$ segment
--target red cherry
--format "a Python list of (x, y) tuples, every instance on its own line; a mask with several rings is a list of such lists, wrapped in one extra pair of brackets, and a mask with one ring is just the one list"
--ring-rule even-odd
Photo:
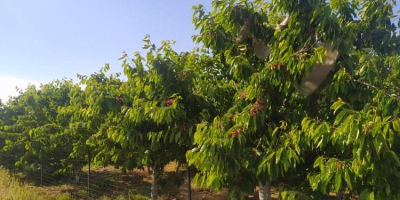
[(261, 98), (260, 98), (255, 102), (258, 104), (262, 105), (266, 102)]
[(171, 99), (170, 99), (165, 102), (168, 106), (169, 106), (173, 104), (173, 100)]
[(120, 96), (118, 96), (115, 98), (117, 103), (122, 103), (123, 102), (123, 98)]
[(240, 134), (242, 130), (241, 129), (237, 129), (237, 130), (232, 132), (232, 134), (234, 137), (238, 137)]
[(237, 183), (241, 181), (242, 180), (243, 180), (242, 176), (237, 176), (234, 181)]
[(186, 70), (181, 72), (180, 72), (182, 76), (185, 76), (190, 72)]
[(246, 94), (246, 92), (242, 92), (238, 97), (240, 99), (241, 99), (245, 98)]
[(343, 163), (340, 161), (336, 163), (338, 169), (341, 170), (343, 166)]
[(181, 130), (185, 131), (186, 129), (186, 124), (185, 123), (180, 126), (180, 130)]
[(238, 137), (238, 133), (235, 131), (234, 133), (233, 131), (233, 135), (232, 133), (233, 137)]
[(230, 114), (228, 116), (230, 122), (233, 123), (233, 116), (234, 115)]
[(257, 105), (256, 108), (259, 112), (260, 111), (264, 109), (264, 106), (262, 105)]
[(253, 108), (251, 109), (249, 110), (251, 111), (249, 111), (251, 115), (256, 115), (257, 113), (255, 109)]
[(274, 63), (273, 66), (274, 68), (278, 68), (282, 66), (282, 63), (278, 62), (279, 63)]

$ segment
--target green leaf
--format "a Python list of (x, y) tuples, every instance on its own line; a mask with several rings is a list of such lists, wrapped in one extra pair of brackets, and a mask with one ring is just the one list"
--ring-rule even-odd
[(211, 187), (213, 183), (214, 179), (215, 181), (216, 176), (214, 175), (209, 175), (207, 179), (208, 179), (207, 182), (206, 187)]
[(371, 191), (370, 195), (369, 193), (369, 199), (371, 200), (375, 200), (374, 191)]
[(346, 102), (341, 101), (343, 100), (339, 98), (331, 107), (334, 111), (334, 113), (336, 113), (338, 109), (339, 109), (346, 104), (344, 103)]
[(313, 168), (317, 168), (319, 166), (323, 165), (324, 158), (322, 157), (318, 157), (314, 163)]
[(124, 50), (123, 55), (118, 59), (121, 60), (125, 59), (128, 55)]
[(393, 128), (396, 132), (400, 132), (400, 127), (399, 120), (395, 120), (392, 122)]
[(381, 123), (378, 122), (376, 123), (375, 124), (371, 131), (373, 135), (374, 136), (375, 136), (379, 133), (377, 132), (380, 132), (381, 127)]
[(360, 196), (360, 200), (369, 200), (369, 196), (368, 193), (369, 193), (368, 189), (364, 189), (361, 193)]
[(394, 160), (398, 168), (399, 166), (400, 168), (400, 162), (399, 158), (394, 151), (390, 151), (390, 153), (392, 156), (392, 157)]
[(346, 168), (345, 169), (345, 179), (346, 183), (350, 190), (352, 190), (353, 189), (351, 179), (349, 174), (349, 170)]
[(142, 40), (142, 41), (146, 42), (150, 42), (150, 35), (147, 34)]
[(276, 155), (276, 159), (275, 163), (278, 164), (280, 162), (280, 158), (282, 153), (284, 149), (283, 148), (279, 148), (277, 151)]
[(391, 193), (390, 185), (387, 183), (385, 187), (386, 196), (387, 194), (389, 196)]
[(384, 127), (383, 133), (383, 137), (386, 138), (387, 136), (387, 135), (389, 128), (389, 123), (387, 123)]
[(340, 191), (342, 184), (342, 174), (339, 170), (337, 173), (336, 171), (335, 180), (335, 189), (336, 191)]
[(346, 110), (341, 110), (343, 111), (340, 111), (338, 115), (337, 115), (335, 120), (334, 125), (338, 125), (340, 123), (344, 116), (347, 112)]

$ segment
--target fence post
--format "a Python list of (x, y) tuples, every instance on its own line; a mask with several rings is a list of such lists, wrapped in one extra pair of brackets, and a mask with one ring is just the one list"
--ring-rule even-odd
[(16, 173), (15, 162), (15, 158), (14, 154), (12, 154), (13, 162), (12, 161), (13, 169), (13, 175), (15, 178)]
[(89, 147), (88, 154), (88, 184), (87, 182), (88, 186), (87, 185), (88, 189), (87, 187), (88, 193), (88, 199), (90, 200), (90, 179), (91, 167), (91, 163), (90, 165), (91, 161), (91, 152)]
[(40, 159), (41, 165), (40, 177), (41, 181), (41, 186), (43, 186), (43, 158)]
[(188, 164), (187, 168), (187, 172), (188, 184), (188, 200), (189, 200), (193, 199), (190, 197), (192, 196), (191, 193), (191, 178), (190, 171), (190, 167)]

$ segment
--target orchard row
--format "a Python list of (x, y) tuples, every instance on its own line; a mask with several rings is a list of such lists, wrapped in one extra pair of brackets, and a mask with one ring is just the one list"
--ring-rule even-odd
[(152, 199), (157, 199), (157, 182), (164, 166), (172, 161), (190, 165), (198, 171), (192, 181), (203, 187), (215, 189), (228, 188), (232, 199), (241, 199), (258, 188), (260, 199), (269, 200), (272, 186), (279, 189), (280, 199), (326, 199), (329, 193), (356, 195), (362, 200), (385, 199), (400, 200), (400, 136), (399, 100), (400, 88), (400, 42), (392, 11), (394, 2), (370, 0), (341, 0), (255, 1), (215, 0), (212, 5), (213, 11), (207, 12), (202, 5), (194, 7), (193, 22), (199, 33), (192, 38), (200, 46), (192, 51), (180, 53), (174, 51), (172, 43), (167, 41), (156, 47), (147, 36), (144, 40), (145, 56), (136, 53), (131, 56), (125, 53), (121, 57), (123, 73), (107, 74), (108, 64), (100, 72), (87, 76), (79, 75), (80, 82), (76, 84), (69, 80), (54, 81), (37, 87), (31, 86), (0, 106), (0, 163), (5, 166), (25, 168), (40, 165), (39, 160), (49, 163), (54, 173), (79, 172), (90, 158), (95, 165), (113, 165), (125, 171), (137, 168), (150, 167), (153, 173)]

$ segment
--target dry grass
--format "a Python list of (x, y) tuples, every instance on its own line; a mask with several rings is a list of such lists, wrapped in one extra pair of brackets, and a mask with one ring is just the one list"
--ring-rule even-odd
[(0, 168), (0, 200), (11, 200), (69, 200), (73, 198), (68, 194), (62, 194), (57, 191), (53, 195), (46, 193), (46, 188), (38, 188), (31, 185), (21, 183), (20, 181), (10, 175), (6, 169)]

